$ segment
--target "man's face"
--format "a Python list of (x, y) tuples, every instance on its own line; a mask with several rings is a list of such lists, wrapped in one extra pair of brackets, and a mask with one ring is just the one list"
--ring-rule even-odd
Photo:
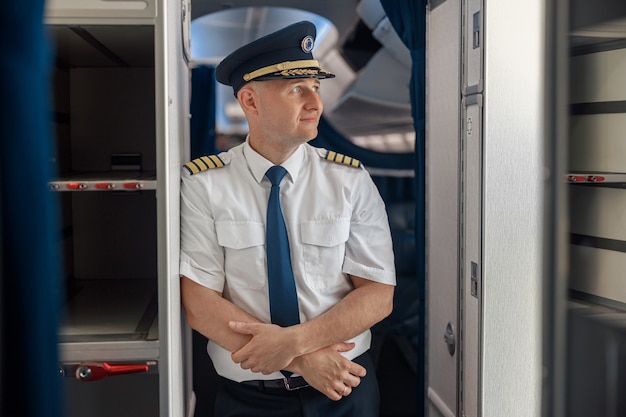
[(319, 94), (320, 80), (313, 78), (261, 81), (257, 83), (259, 95), (260, 124), (265, 134), (279, 140), (289, 143), (305, 143), (317, 136), (317, 130), (323, 107)]

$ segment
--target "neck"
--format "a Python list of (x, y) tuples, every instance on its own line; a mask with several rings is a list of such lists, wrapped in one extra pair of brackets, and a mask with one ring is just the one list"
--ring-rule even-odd
[(280, 165), (290, 157), (297, 149), (300, 144), (298, 143), (291, 144), (282, 142), (274, 141), (256, 137), (250, 134), (249, 139), (249, 145), (258, 153), (275, 165)]

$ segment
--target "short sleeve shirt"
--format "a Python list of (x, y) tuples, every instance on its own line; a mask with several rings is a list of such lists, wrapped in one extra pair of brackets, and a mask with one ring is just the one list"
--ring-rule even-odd
[[(281, 206), (286, 224), (302, 322), (315, 318), (339, 302), (353, 287), (348, 274), (395, 286), (395, 273), (391, 238), (384, 202), (365, 168), (349, 166), (324, 159), (327, 151), (303, 143), (282, 165), (288, 171), (281, 183)], [(217, 156), (225, 166), (191, 174), (183, 168), (181, 194), (181, 235), (180, 274), (208, 288), (217, 291), (240, 308), (263, 322), (271, 322), (270, 316), (265, 249), (265, 219), (271, 184), (264, 174), (273, 164), (253, 150), (247, 142)], [(218, 374), (235, 381), (259, 379), (281, 379), (281, 373), (264, 375), (243, 369), (232, 361), (230, 352), (209, 341), (208, 350)], [(367, 331), (352, 340), (357, 346), (344, 354), (351, 359), (366, 351), (370, 345), (371, 333)]]

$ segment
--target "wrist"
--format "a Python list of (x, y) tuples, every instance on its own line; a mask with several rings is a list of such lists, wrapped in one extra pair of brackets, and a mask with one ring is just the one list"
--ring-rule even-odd
[(291, 348), (294, 353), (294, 357), (298, 357), (308, 353), (307, 338), (301, 324), (297, 325), (286, 328), (287, 332), (288, 332), (286, 336), (291, 342)]
[(285, 368), (286, 370), (299, 375), (302, 375), (303, 363), (303, 361), (302, 356), (297, 356), (299, 357), (294, 358), (290, 364)]

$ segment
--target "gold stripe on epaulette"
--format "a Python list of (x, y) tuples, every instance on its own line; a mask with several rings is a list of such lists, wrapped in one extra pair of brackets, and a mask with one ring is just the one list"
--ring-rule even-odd
[(211, 169), (224, 167), (225, 163), (216, 155), (207, 155), (195, 159), (185, 164), (184, 167), (188, 170), (191, 175), (197, 174), (197, 173)]
[(361, 166), (361, 162), (354, 158), (338, 153), (334, 151), (328, 151), (325, 158), (326, 159), (333, 162), (339, 163), (353, 167), (357, 168)]

